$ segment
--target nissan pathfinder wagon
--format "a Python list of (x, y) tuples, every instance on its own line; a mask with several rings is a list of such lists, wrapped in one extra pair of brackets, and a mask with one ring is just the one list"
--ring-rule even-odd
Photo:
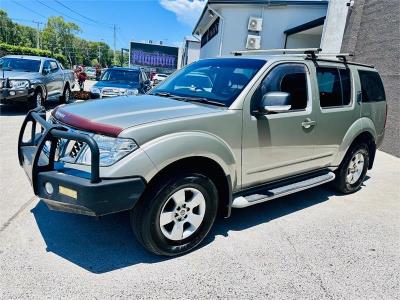
[(38, 108), (29, 112), (22, 125), (18, 145), (19, 162), (29, 177), (35, 194), (54, 210), (94, 216), (130, 211), (133, 232), (142, 245), (153, 253), (170, 256), (182, 254), (198, 246), (210, 230), (218, 213), (228, 218), (232, 208), (243, 208), (330, 182), (340, 193), (351, 193), (359, 190), (368, 169), (372, 168), (376, 150), (383, 141), (387, 109), (382, 81), (374, 67), (350, 62), (342, 55), (328, 58), (316, 50), (298, 54), (272, 55), (250, 55), (241, 52), (231, 57), (199, 60), (176, 72), (145, 95), (116, 97), (113, 101), (103, 99), (58, 106), (46, 119), (46, 112)]

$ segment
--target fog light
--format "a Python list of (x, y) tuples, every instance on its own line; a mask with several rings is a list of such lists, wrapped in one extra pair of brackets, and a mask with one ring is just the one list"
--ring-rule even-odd
[(50, 182), (46, 182), (45, 184), (45, 188), (46, 192), (50, 195), (53, 194), (54, 190), (53, 186)]

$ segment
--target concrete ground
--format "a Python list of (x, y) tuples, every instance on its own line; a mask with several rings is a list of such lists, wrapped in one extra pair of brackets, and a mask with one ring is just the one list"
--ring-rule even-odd
[(341, 196), (324, 187), (320, 187), (266, 203), (240, 210), (234, 210), (231, 219), (219, 219), (211, 232), (199, 249), (181, 257), (167, 259), (149, 254), (137, 243), (132, 234), (127, 212), (99, 219), (50, 211), (33, 195), (29, 183), (17, 162), (17, 136), (25, 111), (2, 106), (0, 127), (0, 299), (57, 299), (158, 298), (215, 298), (248, 299), (263, 298), (298, 299), (400, 299), (400, 159), (378, 151), (374, 169), (368, 172), (368, 177), (360, 191), (352, 195)]

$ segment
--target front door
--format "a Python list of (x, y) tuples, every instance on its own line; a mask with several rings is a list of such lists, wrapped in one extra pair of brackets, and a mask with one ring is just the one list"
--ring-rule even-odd
[(63, 74), (61, 69), (58, 65), (56, 61), (50, 61), (51, 71), (51, 78), (53, 82), (54, 88), (54, 92), (55, 94), (64, 92), (62, 91), (64, 82), (63, 79)]
[[(318, 125), (315, 121), (315, 112), (313, 108), (313, 99), (310, 74), (308, 67), (303, 63), (294, 62), (277, 64), (271, 68), (260, 82), (252, 95), (247, 98), (243, 108), (242, 162), (242, 188), (259, 184), (312, 170), (316, 168), (314, 148), (315, 142), (315, 129)], [(262, 97), (267, 93), (276, 91), (290, 93), (291, 107), (289, 111), (259, 115), (254, 113), (259, 108)]]

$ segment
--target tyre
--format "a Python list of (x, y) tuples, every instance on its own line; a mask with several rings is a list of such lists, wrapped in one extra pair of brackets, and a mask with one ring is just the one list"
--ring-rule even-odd
[(336, 178), (334, 182), (334, 186), (336, 190), (342, 193), (347, 194), (357, 191), (360, 187), (365, 178), (367, 171), (369, 163), (369, 153), (367, 144), (361, 143), (354, 146), (349, 150), (336, 173)]
[(207, 177), (203, 175), (194, 173), (188, 173), (185, 175), (169, 179), (163, 179), (152, 185), (131, 212), (131, 223), (133, 231), (138, 240), (146, 249), (155, 254), (167, 256), (173, 256), (182, 254), (193, 249), (203, 240), (210, 230), (213, 224), (217, 214), (218, 204), (218, 192), (213, 182)]
[(61, 95), (59, 99), (60, 104), (68, 103), (71, 98), (71, 90), (69, 86), (70, 85), (66, 85), (64, 89), (62, 97)]
[(36, 89), (33, 96), (29, 98), (29, 107), (34, 108), (41, 106), (44, 106), (45, 100), (42, 90), (38, 88), (39, 89)]

